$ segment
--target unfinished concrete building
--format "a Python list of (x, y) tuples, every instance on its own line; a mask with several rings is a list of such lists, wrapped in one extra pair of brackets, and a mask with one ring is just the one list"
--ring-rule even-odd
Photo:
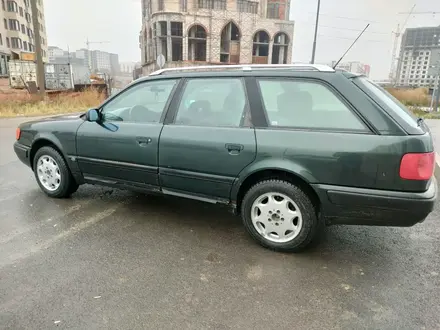
[(165, 55), (166, 63), (165, 67), (173, 67), (193, 65), (220, 64), (247, 64), (251, 63), (266, 64), (282, 64), (291, 63), (292, 43), (294, 27), (294, 22), (289, 20), (290, 0), (262, 0), (258, 1), (240, 0), (142, 0), (142, 6), (143, 24), (140, 36), (140, 45), (142, 52), (143, 74), (147, 74), (157, 69), (156, 59), (159, 54)]

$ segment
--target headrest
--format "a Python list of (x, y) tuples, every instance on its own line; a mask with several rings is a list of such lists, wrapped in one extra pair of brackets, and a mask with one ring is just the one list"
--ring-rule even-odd
[(303, 91), (299, 91), (292, 94), (292, 101), (294, 101), (296, 103), (303, 103), (312, 104), (312, 98), (309, 92)]
[(191, 104), (188, 109), (188, 111), (197, 111), (210, 110), (210, 102), (205, 100), (201, 100), (191, 103)]

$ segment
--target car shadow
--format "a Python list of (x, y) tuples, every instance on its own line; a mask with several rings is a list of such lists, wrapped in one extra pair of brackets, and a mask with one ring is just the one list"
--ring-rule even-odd
[[(228, 207), (210, 204), (182, 198), (166, 196), (135, 194), (135, 198), (131, 201), (130, 206), (131, 210), (143, 210), (148, 209), (149, 214), (153, 213), (166, 217), (166, 222), (177, 222), (180, 226), (197, 227), (203, 228), (207, 227), (218, 232), (220, 234), (233, 231), (236, 235), (241, 235), (244, 231), (240, 217), (232, 214)], [(331, 226), (329, 227), (322, 227), (310, 248), (306, 250), (305, 255), (324, 254), (333, 254), (346, 253), (355, 254), (357, 250), (361, 255), (369, 254), (382, 254), (391, 250), (396, 241), (403, 245), (407, 240), (407, 234), (411, 229), (407, 228), (372, 227), (366, 226)], [(148, 221), (147, 217), (142, 221)], [(248, 241), (253, 242), (250, 237)]]
[[(251, 252), (255, 255), (275, 257), (273, 252), (262, 248), (257, 244), (246, 234), (239, 217), (232, 214), (227, 207), (220, 206), (177, 197), (157, 195), (150, 195), (99, 187), (89, 186), (83, 187), (70, 199), (63, 202), (69, 204), (74, 200), (100, 199), (105, 204), (112, 204), (120, 200), (126, 201), (119, 214), (127, 215), (131, 222), (146, 228), (152, 225), (157, 228), (177, 233), (184, 232), (193, 232), (205, 242), (205, 246), (211, 245), (213, 249), (229, 244), (234, 245), (234, 250)], [(411, 259), (415, 253), (413, 249), (419, 245), (411, 235), (416, 231), (426, 231), (427, 223), (408, 228), (373, 227), (365, 226), (333, 226), (323, 228), (318, 234), (313, 244), (306, 250), (299, 254), (278, 253), (275, 258), (289, 258), (294, 262), (305, 259), (324, 264), (355, 263), (362, 259), (362, 264), (372, 267), (387, 267), (394, 262), (395, 257)]]

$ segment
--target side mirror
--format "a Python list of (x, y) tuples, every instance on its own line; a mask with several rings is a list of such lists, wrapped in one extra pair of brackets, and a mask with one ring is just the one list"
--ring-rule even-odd
[(86, 117), (87, 121), (92, 122), (97, 122), (99, 119), (99, 113), (97, 109), (89, 109), (86, 113)]

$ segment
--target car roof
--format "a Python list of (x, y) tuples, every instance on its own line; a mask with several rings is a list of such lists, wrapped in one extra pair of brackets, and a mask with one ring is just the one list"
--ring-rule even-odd
[(215, 76), (219, 77), (232, 76), (251, 76), (259, 74), (279, 75), (282, 76), (294, 72), (323, 73), (334, 73), (337, 71), (326, 65), (313, 64), (295, 63), (293, 64), (254, 64), (232, 65), (218, 65), (196, 66), (181, 67), (160, 69), (151, 73), (150, 75), (137, 79), (136, 82), (159, 78), (173, 78), (196, 77), (210, 77)]

